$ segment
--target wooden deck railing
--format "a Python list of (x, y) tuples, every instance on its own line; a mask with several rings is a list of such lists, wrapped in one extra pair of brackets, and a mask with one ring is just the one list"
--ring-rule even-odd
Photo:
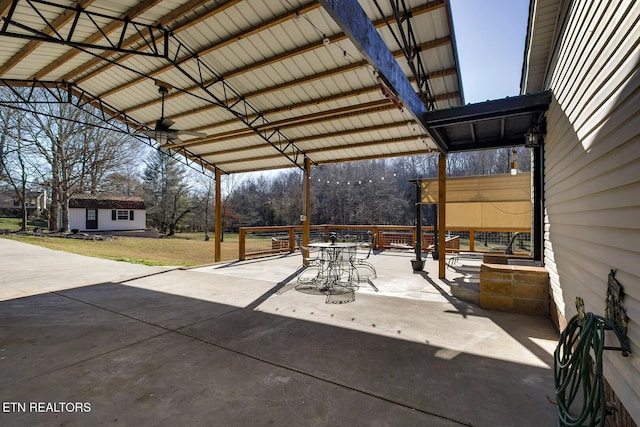
[[(331, 234), (354, 236), (365, 240), (370, 233), (376, 236), (374, 243), (374, 250), (400, 249), (413, 251), (416, 238), (414, 226), (387, 225), (312, 225), (310, 229), (310, 238), (311, 242), (327, 241)], [(447, 229), (446, 252), (488, 252), (504, 250), (509, 241), (515, 232), (520, 233), (521, 241), (514, 247), (514, 252), (521, 253), (529, 253), (531, 246), (530, 229)], [(239, 260), (243, 260), (248, 257), (259, 256), (281, 253), (292, 253), (300, 246), (302, 238), (302, 226), (275, 226), (271, 227), (240, 227), (239, 232)], [(434, 234), (433, 227), (422, 226), (422, 244), (423, 252), (431, 252), (434, 248)]]

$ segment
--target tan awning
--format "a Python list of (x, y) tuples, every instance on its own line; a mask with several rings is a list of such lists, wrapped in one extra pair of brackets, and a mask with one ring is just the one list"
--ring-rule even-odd
[[(531, 173), (521, 173), (515, 176), (509, 175), (496, 175), (447, 178), (446, 193), (447, 206), (446, 215), (446, 226), (450, 228), (531, 228)], [(434, 179), (422, 180), (422, 203), (437, 203), (438, 195), (438, 181)]]

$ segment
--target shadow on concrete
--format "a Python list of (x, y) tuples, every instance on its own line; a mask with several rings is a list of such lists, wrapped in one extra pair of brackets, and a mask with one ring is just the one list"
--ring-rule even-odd
[[(114, 424), (147, 426), (178, 425), (289, 425), (515, 426), (554, 425), (556, 409), (545, 401), (553, 381), (550, 369), (462, 352), (420, 342), (356, 330), (315, 321), (313, 311), (305, 312), (306, 319), (294, 318), (301, 315), (293, 299), (277, 294), (285, 279), (244, 308), (113, 283), (105, 283), (0, 302), (0, 401), (9, 402), (88, 402), (91, 411), (31, 412), (9, 411), (0, 414), (0, 425), (87, 425)], [(494, 319), (517, 341), (525, 345), (532, 331), (507, 323), (508, 313), (498, 313)], [(452, 299), (456, 316), (477, 316)], [(332, 319), (340, 318), (344, 306), (333, 306)], [(274, 313), (263, 312), (260, 303), (268, 300)], [(425, 321), (429, 322), (429, 304), (423, 304)], [(385, 303), (380, 297), (370, 297), (366, 302)], [(456, 331), (442, 330), (442, 334), (452, 334)], [(323, 302), (318, 309), (328, 309)]]
[[(466, 318), (470, 311), (469, 308), (470, 308), (469, 304), (465, 303), (451, 295), (439, 285), (439, 283), (432, 279), (427, 272), (422, 271), (418, 273), (434, 288), (453, 306), (456, 308), (458, 314)], [(444, 278), (443, 282), (450, 286), (450, 282)]]

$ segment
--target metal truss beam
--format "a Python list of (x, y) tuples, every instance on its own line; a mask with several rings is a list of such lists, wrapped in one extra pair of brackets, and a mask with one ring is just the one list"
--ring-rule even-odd
[[(434, 110), (435, 106), (431, 94), (429, 83), (430, 77), (425, 68), (420, 53), (422, 49), (417, 41), (413, 30), (412, 21), (412, 14), (411, 10), (407, 8), (405, 0), (388, 0), (393, 12), (396, 31), (392, 22), (386, 18), (381, 8), (378, 0), (374, 0), (375, 4), (391, 32), (396, 42), (401, 48), (414, 77), (418, 87), (418, 92), (420, 97), (426, 104), (428, 110)], [(445, 4), (443, 0), (435, 0), (430, 3), (433, 8), (441, 7)]]
[[(265, 117), (263, 113), (252, 106), (245, 97), (226, 82), (223, 76), (219, 74), (205, 62), (201, 58), (197, 52), (193, 51), (174, 35), (169, 38), (172, 43), (169, 60), (175, 68), (209, 96), (205, 99), (225, 109), (297, 167), (303, 170), (305, 155), (278, 127), (274, 127), (272, 123)], [(186, 93), (190, 91), (181, 90)]]
[[(428, 134), (427, 126), (424, 120), (424, 115), (427, 111), (426, 106), (417, 94), (391, 52), (360, 5), (357, 0), (318, 0), (324, 8), (369, 62), (378, 70), (380, 78), (402, 102), (407, 111)], [(447, 153), (447, 145), (442, 145), (441, 141), (436, 141), (442, 153)]]
[[(31, 0), (27, 1), (13, 0), (0, 31), (0, 35), (63, 44), (70, 46), (121, 52), (166, 59), (168, 55), (168, 40), (170, 32), (160, 27), (136, 22), (126, 18), (119, 18), (89, 11), (78, 5), (73, 7), (58, 4), (43, 0)], [(78, 27), (89, 28), (102, 34), (102, 43), (88, 43), (81, 39), (86, 31), (78, 31)], [(46, 16), (60, 16), (64, 14), (73, 14), (71, 24), (63, 31), (56, 26), (55, 19)], [(120, 22), (120, 29), (110, 34), (104, 33), (100, 23), (106, 20)], [(24, 7), (29, 7), (41, 21), (33, 22), (26, 18), (30, 15), (23, 13), (15, 13), (19, 3)], [(141, 41), (138, 46), (128, 47), (123, 42), (129, 37), (134, 34), (139, 36)], [(36, 22), (43, 25), (36, 26)], [(139, 48), (144, 45), (144, 49)]]
[[(320, 48), (321, 44), (316, 40), (292, 50), (272, 56), (225, 73), (225, 78), (228, 79), (276, 63), (289, 59)], [(239, 39), (244, 39), (260, 31), (270, 28), (273, 22), (280, 22), (295, 11), (291, 11), (276, 18), (272, 21), (268, 21), (245, 32), (237, 33), (222, 41), (218, 41), (198, 51), (199, 56), (207, 55), (222, 47), (228, 46)], [(141, 82), (144, 77), (140, 77), (101, 93), (100, 96), (106, 97)], [(449, 36), (419, 45), (420, 51), (440, 45), (435, 43), (450, 43), (452, 39)], [(432, 3), (414, 8), (410, 12), (414, 17), (437, 8)], [(313, 1), (297, 9), (297, 14), (306, 13), (321, 6)], [(104, 71), (104, 68), (99, 68), (81, 76), (75, 81), (79, 82), (91, 78), (96, 74)], [(394, 22), (395, 17), (386, 17), (373, 23), (378, 28)], [(331, 44), (339, 43), (348, 37), (340, 33), (328, 37)], [(150, 76), (157, 76), (169, 70), (171, 66), (170, 64), (150, 72)], [(66, 75), (65, 80), (74, 80), (74, 75)], [(397, 56), (402, 56), (403, 52), (399, 52)], [(441, 2), (444, 0), (437, 0), (433, 3)]]
[[(28, 3), (52, 31), (51, 35), (15, 20), (14, 12), (20, 0), (14, 0), (0, 31), (0, 35), (33, 39), (66, 44), (100, 57), (94, 50), (107, 51), (120, 51), (133, 54), (158, 57), (166, 60), (186, 77), (198, 88), (208, 95), (201, 98), (225, 109), (299, 168), (303, 168), (304, 153), (285, 135), (277, 128), (273, 128), (263, 113), (256, 109), (219, 74), (211, 67), (203, 61), (198, 52), (192, 50), (174, 34), (156, 27), (135, 23), (115, 17), (89, 12), (80, 7), (72, 8), (61, 6), (42, 0), (30, 0)], [(83, 23), (89, 22), (100, 32), (99, 20), (122, 21), (123, 27), (118, 37), (109, 38), (106, 33), (103, 38), (108, 42), (100, 44), (78, 41), (73, 38), (74, 30), (81, 19)], [(66, 36), (53, 27), (38, 10), (36, 6), (58, 7), (65, 11), (71, 9), (76, 10), (77, 15)], [(142, 38), (143, 49), (125, 48), (123, 42), (132, 31)], [(8, 30), (15, 27), (24, 32), (14, 32)], [(103, 57), (107, 62), (115, 61)], [(180, 90), (185, 93), (191, 93), (186, 90)]]
[[(135, 134), (142, 130), (150, 130), (146, 124), (141, 123), (95, 96), (68, 82), (23, 80), (15, 79), (0, 79), (0, 85), (7, 87), (14, 98), (3, 97), (0, 101), (0, 106), (27, 111), (33, 114), (42, 114), (32, 106), (45, 103), (70, 104), (96, 118), (105, 124), (102, 128), (108, 129), (130, 135), (145, 144), (166, 154), (186, 166), (215, 179), (215, 171), (220, 168), (181, 146), (170, 150), (160, 146), (150, 138)], [(55, 117), (67, 121), (69, 117)], [(43, 93), (48, 96), (44, 99), (40, 97)], [(22, 91), (15, 89), (18, 87), (26, 88)], [(95, 126), (92, 122), (85, 125)]]

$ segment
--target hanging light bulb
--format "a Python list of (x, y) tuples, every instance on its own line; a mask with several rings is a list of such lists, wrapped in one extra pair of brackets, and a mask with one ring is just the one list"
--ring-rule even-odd
[(517, 152), (515, 148), (512, 148), (512, 153), (510, 165), (510, 171), (511, 175), (517, 175), (518, 171)]

